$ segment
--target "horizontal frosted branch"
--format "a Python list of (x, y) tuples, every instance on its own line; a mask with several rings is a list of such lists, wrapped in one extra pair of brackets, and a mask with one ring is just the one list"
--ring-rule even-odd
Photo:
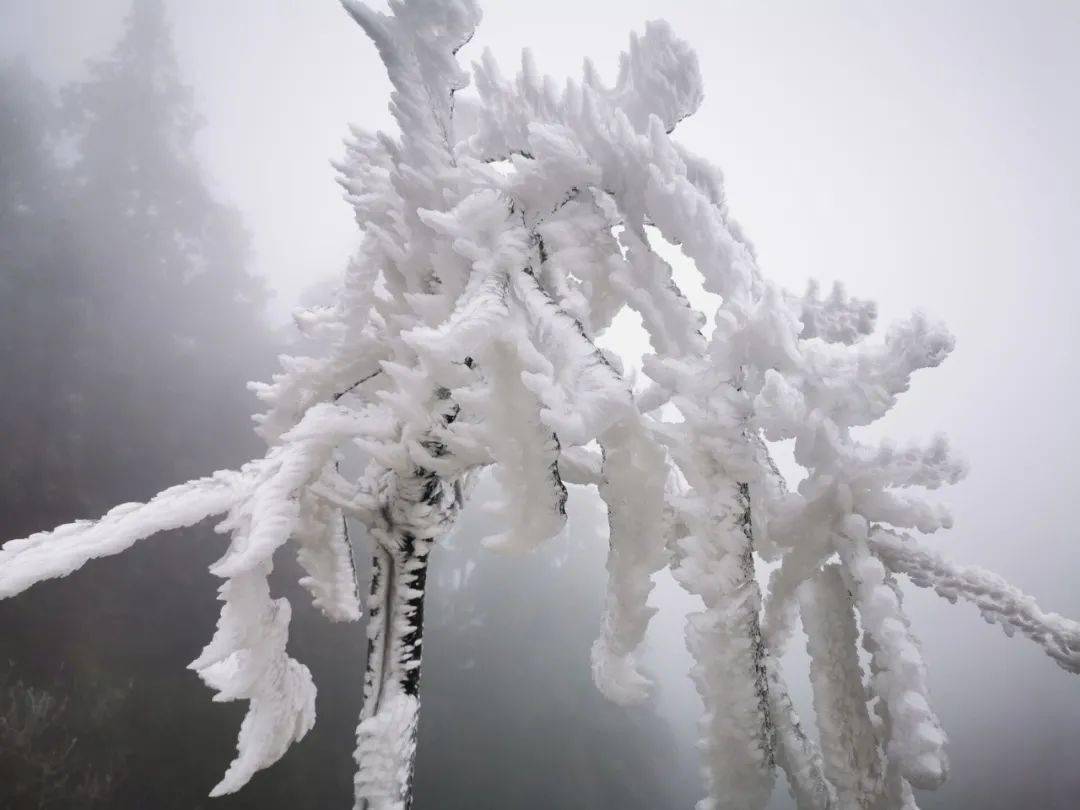
[(239, 472), (224, 471), (164, 490), (145, 504), (131, 503), (118, 505), (97, 521), (82, 520), (6, 543), (0, 550), (0, 599), (13, 596), (41, 581), (68, 575), (92, 559), (114, 555), (126, 550), (140, 540), (160, 532), (191, 526), (211, 516), (224, 513), (243, 496), (256, 465), (252, 463)]
[(939, 554), (911, 538), (879, 529), (871, 534), (870, 543), (877, 556), (894, 572), (907, 575), (916, 586), (932, 589), (950, 602), (963, 599), (976, 605), (989, 623), (999, 623), (1010, 637), (1017, 630), (1038, 644), (1064, 669), (1073, 673), (1080, 673), (1080, 624), (1055, 613), (1043, 612), (1034, 599), (992, 572), (973, 566), (959, 566), (949, 562)]

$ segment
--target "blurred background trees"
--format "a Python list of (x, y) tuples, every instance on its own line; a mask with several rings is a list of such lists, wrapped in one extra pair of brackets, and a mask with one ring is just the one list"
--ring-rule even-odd
[[(244, 383), (272, 367), (273, 336), (262, 314), (267, 292), (250, 267), (247, 236), (237, 210), (216, 201), (196, 159), (193, 140), (199, 123), (189, 91), (182, 83), (161, 5), (137, 3), (113, 52), (90, 67), (87, 79), (65, 88), (56, 99), (20, 65), (6, 65), (0, 75), (0, 232), (2, 331), (0, 422), (5, 462), (0, 473), (0, 511), (5, 538), (99, 512), (114, 502), (144, 499), (173, 481), (243, 460), (259, 447), (248, 426), (253, 403)], [(70, 746), (64, 767), (115, 774), (114, 753), (125, 751), (124, 773), (143, 775), (114, 786), (101, 806), (168, 806), (140, 781), (163, 776), (170, 760), (201, 759), (207, 746), (227, 757), (231, 743), (208, 744), (196, 730), (214, 715), (202, 688), (184, 669), (216, 615), (213, 585), (201, 574), (218, 547), (213, 532), (203, 529), (168, 538), (151, 551), (112, 566), (96, 566), (81, 577), (0, 606), (5, 652), (24, 694), (46, 694), (65, 707), (48, 715), (49, 735)], [(4, 780), (4, 807), (31, 801), (34, 769), (11, 766), (10, 758), (56, 750), (6, 745), (0, 755), (14, 781)], [(99, 710), (103, 693), (131, 679), (131, 687), (105, 719)], [(69, 806), (92, 806), (95, 796), (88, 794)], [(195, 806), (179, 797), (176, 807)]]

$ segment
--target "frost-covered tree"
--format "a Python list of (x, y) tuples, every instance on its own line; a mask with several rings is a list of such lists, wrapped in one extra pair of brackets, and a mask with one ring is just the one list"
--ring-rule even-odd
[[(212, 795), (235, 791), (312, 728), (315, 690), (308, 670), (286, 652), (290, 604), (271, 596), (266, 579), (280, 546), (293, 542), (314, 602), (332, 620), (356, 621), (362, 613), (344, 515), (362, 524), (374, 559), (367, 620), (369, 646), (364, 707), (357, 733), (356, 807), (374, 810), (408, 807), (417, 720), (427, 558), (455, 521), (478, 469), (493, 467), (503, 529), (486, 541), (495, 550), (529, 550), (563, 530), (566, 483), (595, 485), (610, 515), (609, 583), (602, 633), (591, 650), (594, 681), (616, 703), (640, 701), (649, 687), (634, 658), (653, 608), (647, 605), (652, 575), (666, 564), (705, 607), (686, 626), (695, 682), (706, 707), (701, 726), (708, 808), (762, 808), (779, 766), (801, 808), (910, 808), (913, 788), (935, 788), (946, 778), (945, 736), (928, 700), (924, 664), (901, 605), (898, 574), (945, 597), (974, 602), (987, 620), (1030, 637), (1067, 671), (1080, 672), (1080, 625), (1051, 613), (991, 573), (952, 565), (912, 536), (949, 526), (949, 515), (923, 492), (954, 482), (964, 471), (942, 439), (904, 447), (860, 442), (853, 430), (879, 420), (909, 386), (914, 371), (941, 364), (954, 343), (946, 329), (917, 314), (874, 339), (875, 307), (842, 292), (796, 295), (769, 283), (726, 207), (720, 172), (673, 140), (672, 131), (703, 99), (695, 56), (662, 22), (631, 38), (614, 87), (603, 84), (587, 62), (582, 79), (560, 87), (538, 73), (527, 53), (516, 79), (505, 80), (488, 54), (473, 68), (476, 96), (458, 95), (470, 78), (454, 58), (481, 18), (472, 0), (391, 0), (389, 15), (348, 0), (344, 6), (377, 46), (389, 74), (399, 135), (356, 133), (340, 172), (364, 236), (336, 305), (299, 316), (299, 326), (332, 345), (322, 356), (289, 358), (272, 382), (257, 388), (266, 405), (257, 427), (270, 446), (265, 458), (166, 490), (147, 503), (121, 505), (101, 518), (10, 542), (0, 552), (0, 595), (11, 595), (158, 533), (218, 514), (230, 546), (210, 570), (221, 579), (222, 614), (213, 639), (192, 666), (223, 700), (248, 700), (236, 757)], [(820, 746), (802, 730), (777, 663), (800, 612), (808, 637)], [(625, 306), (637, 311), (652, 343), (640, 387), (594, 342)], [(655, 241), (678, 245), (719, 301), (707, 339), (704, 318), (680, 291)], [(790, 439), (807, 478), (789, 492), (770, 456), (770, 444)], [(362, 475), (346, 476), (346, 448), (368, 459)], [(763, 600), (755, 571), (760, 561), (775, 563)]]

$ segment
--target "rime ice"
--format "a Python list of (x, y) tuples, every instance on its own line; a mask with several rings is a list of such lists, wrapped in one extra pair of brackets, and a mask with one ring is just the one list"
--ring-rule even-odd
[[(678, 144), (672, 132), (704, 98), (695, 55), (660, 21), (632, 37), (614, 86), (606, 86), (587, 62), (582, 79), (559, 86), (539, 73), (528, 53), (512, 80), (485, 53), (470, 75), (455, 58), (481, 19), (472, 0), (398, 0), (386, 15), (345, 0), (346, 9), (377, 46), (394, 87), (391, 106), (401, 134), (354, 132), (338, 170), (364, 237), (334, 306), (298, 315), (297, 326), (330, 347), (321, 357), (284, 357), (282, 372), (256, 389), (267, 408), (256, 420), (270, 450), (247, 466), (168, 489), (146, 504), (120, 506), (102, 518), (7, 543), (0, 552), (0, 596), (8, 596), (160, 532), (219, 514), (230, 546), (210, 571), (224, 580), (219, 629), (193, 667), (222, 700), (248, 700), (236, 757), (213, 794), (231, 792), (281, 756), (314, 722), (314, 685), (306, 668), (286, 653), (290, 605), (270, 595), (266, 579), (280, 546), (294, 543), (313, 602), (332, 620), (356, 620), (362, 611), (344, 516), (364, 525), (374, 563), (367, 604), (369, 652), (363, 715), (357, 732), (356, 808), (387, 810), (409, 807), (417, 722), (427, 561), (458, 515), (477, 470), (494, 467), (502, 531), (487, 540), (492, 549), (527, 551), (563, 530), (566, 482), (595, 485), (608, 510), (610, 534), (606, 612), (590, 661), (597, 686), (616, 703), (633, 703), (649, 694), (635, 657), (649, 621), (652, 574), (664, 566), (705, 605), (686, 626), (695, 682), (706, 708), (700, 727), (706, 795), (699, 808), (763, 808), (780, 767), (800, 808), (910, 808), (913, 787), (935, 788), (948, 776), (944, 733), (932, 709), (921, 653), (903, 609), (897, 574), (948, 598), (974, 601), (987, 619), (1034, 639), (1064, 670), (1080, 672), (1080, 628), (985, 571), (953, 566), (909, 535), (949, 527), (951, 517), (927, 494), (964, 474), (943, 438), (906, 446), (862, 444), (851, 432), (887, 414), (919, 370), (940, 365), (954, 345), (949, 331), (917, 314), (875, 337), (876, 308), (837, 287), (823, 299), (814, 283), (803, 296), (778, 288), (761, 273), (751, 246), (729, 214), (719, 171)], [(777, 662), (800, 613), (807, 633), (820, 746), (803, 731)], [(639, 314), (653, 349), (642, 365), (649, 384), (636, 395), (617, 360), (597, 350), (595, 340), (625, 306)], [(678, 244), (719, 300), (710, 339), (654, 242)], [(807, 478), (790, 492), (770, 457), (770, 443), (791, 439)], [(339, 450), (358, 446), (370, 461), (363, 475), (342, 474)], [(754, 572), (761, 559), (778, 562), (763, 595)]]

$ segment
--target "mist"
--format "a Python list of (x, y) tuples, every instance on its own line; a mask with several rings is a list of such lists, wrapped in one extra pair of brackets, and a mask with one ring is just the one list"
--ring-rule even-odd
[[(349, 122), (389, 130), (388, 84), (374, 50), (333, 0), (303, 3), (193, 0), (130, 5), (129, 1), (0, 0), (0, 438), (0, 541), (149, 497), (165, 486), (245, 461), (261, 450), (248, 417), (259, 406), (244, 384), (273, 374), (276, 354), (298, 346), (288, 315), (297, 304), (321, 300), (355, 249), (358, 233), (333, 177)], [(509, 67), (530, 46), (542, 72), (575, 75), (586, 55), (610, 78), (629, 31), (662, 16), (700, 53), (707, 101), (678, 134), (725, 169), (730, 203), (770, 275), (798, 290), (812, 277), (878, 301), (884, 324), (916, 307), (946, 320), (959, 339), (956, 355), (907, 394), (886, 427), (901, 440), (946, 431), (971, 464), (970, 478), (947, 492), (957, 528), (932, 541), (950, 557), (998, 570), (1062, 615), (1080, 615), (1075, 509), (1080, 438), (1073, 419), (1080, 377), (1074, 304), (1080, 297), (1080, 98), (1080, 9), (1068, 3), (965, 2), (869, 8), (859, 3), (551, 2), (542, 5), (488, 2), (478, 36), (463, 52), (466, 64), (488, 47)], [(53, 701), (26, 741), (0, 740), (0, 806), (37, 807), (48, 768), (61, 769), (46, 807), (348, 807), (365, 653), (363, 626), (327, 624), (285, 569), (276, 586), (294, 607), (291, 653), (311, 667), (319, 690), (317, 726), (303, 742), (236, 796), (204, 798), (231, 757), (241, 706), (217, 703), (187, 667), (217, 621), (216, 583), (205, 571), (224, 544), (210, 525), (164, 537), (0, 604), (0, 711), (16, 718), (34, 694)], [(502, 558), (480, 547), (489, 482), (479, 483), (479, 496), (432, 563), (415, 807), (690, 807), (701, 795), (694, 724), (702, 709), (689, 679), (682, 624), (693, 603), (666, 574), (657, 583), (646, 661), (658, 685), (649, 704), (629, 710), (607, 704), (589, 681), (588, 646), (598, 633), (607, 531), (594, 494), (573, 491), (567, 534), (528, 558)], [(1080, 687), (1032, 647), (1006, 639), (969, 609), (905, 585), (906, 604), (925, 651), (934, 701), (951, 740), (952, 777), (942, 790), (918, 796), (922, 808), (1070, 808), (1080, 803), (1080, 777), (1070, 763), (1080, 743)], [(803, 638), (783, 660), (800, 714), (812, 727)], [(632, 320), (618, 322), (603, 341), (633, 365), (648, 346)], [(780, 778), (771, 808), (793, 807)]]

